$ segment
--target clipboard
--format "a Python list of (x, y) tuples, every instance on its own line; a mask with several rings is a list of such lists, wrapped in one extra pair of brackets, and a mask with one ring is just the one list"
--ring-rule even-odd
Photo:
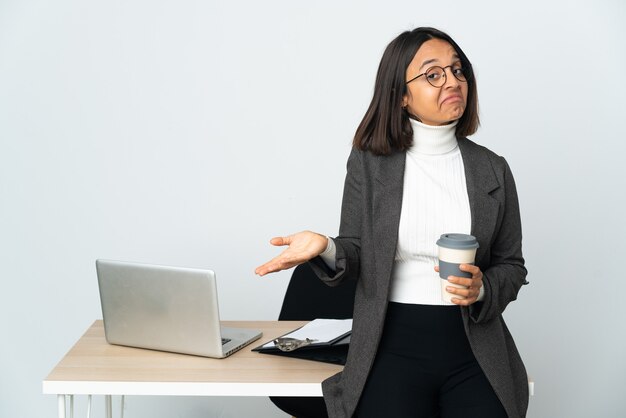
[[(349, 348), (351, 333), (352, 320), (333, 320), (317, 319), (280, 337), (299, 336), (307, 335), (314, 341), (291, 351), (283, 351), (274, 344), (275, 339), (252, 349), (254, 351), (265, 354), (269, 354), (302, 359), (342, 365), (345, 365)], [(330, 331), (331, 338), (326, 331)]]

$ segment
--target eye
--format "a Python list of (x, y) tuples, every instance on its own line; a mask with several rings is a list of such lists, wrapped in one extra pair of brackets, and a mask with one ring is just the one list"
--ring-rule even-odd
[(426, 76), (430, 81), (434, 81), (438, 80), (443, 76), (444, 72), (442, 68), (438, 67), (434, 67), (426, 71)]
[(463, 76), (464, 74), (463, 68), (461, 67), (455, 67), (457, 68), (453, 68), (452, 71), (455, 76)]

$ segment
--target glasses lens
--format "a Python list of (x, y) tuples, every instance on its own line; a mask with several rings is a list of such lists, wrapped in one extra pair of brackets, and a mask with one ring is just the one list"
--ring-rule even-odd
[(466, 82), (467, 81), (466, 72), (464, 68), (460, 67), (452, 67), (451, 70), (456, 79), (460, 81)]
[(426, 71), (425, 76), (427, 80), (432, 86), (437, 87), (442, 87), (445, 83), (445, 76), (446, 78), (445, 72), (443, 68), (438, 66), (435, 66), (430, 68)]

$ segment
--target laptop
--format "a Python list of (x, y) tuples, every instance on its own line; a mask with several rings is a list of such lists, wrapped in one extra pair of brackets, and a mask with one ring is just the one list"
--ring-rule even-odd
[(96, 265), (106, 339), (108, 343), (113, 344), (223, 359), (261, 337), (263, 333), (258, 330), (222, 327), (220, 323), (215, 272), (208, 270), (153, 265), (98, 259)]

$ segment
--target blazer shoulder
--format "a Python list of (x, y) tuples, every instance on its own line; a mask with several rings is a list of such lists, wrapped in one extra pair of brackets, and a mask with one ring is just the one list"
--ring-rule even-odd
[(490, 164), (496, 172), (508, 171), (508, 165), (505, 158), (497, 154), (483, 145), (480, 145), (467, 138), (463, 138), (458, 141), (461, 151), (469, 154), (470, 160), (488, 160)]
[(366, 172), (375, 172), (377, 173), (382, 170), (387, 170), (392, 167), (405, 157), (406, 153), (405, 151), (394, 150), (386, 155), (378, 155), (368, 150), (362, 150), (352, 147), (348, 160), (348, 167), (358, 164)]
[(362, 150), (352, 146), (350, 153), (350, 157), (355, 158), (366, 160), (378, 160), (392, 158), (396, 157), (400, 155), (405, 155), (406, 151), (394, 149), (391, 150), (389, 154), (380, 155), (376, 154), (369, 150)]

